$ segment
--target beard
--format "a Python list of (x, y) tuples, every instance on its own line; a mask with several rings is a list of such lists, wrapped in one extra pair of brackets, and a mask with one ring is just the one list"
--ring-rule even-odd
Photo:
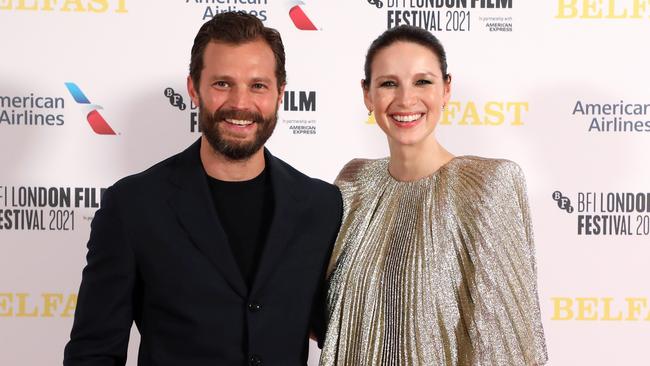
[[(210, 113), (199, 99), (199, 121), (202, 132), (213, 149), (230, 160), (237, 161), (245, 160), (249, 158), (260, 149), (271, 136), (277, 123), (277, 107), (272, 115), (265, 117), (258, 113), (249, 111), (233, 109), (217, 109), (214, 113)], [(224, 119), (248, 120), (253, 121), (253, 124), (257, 124), (256, 132), (253, 137), (252, 141), (243, 141), (239, 140), (235, 137), (227, 137), (220, 131), (219, 124), (226, 123)]]

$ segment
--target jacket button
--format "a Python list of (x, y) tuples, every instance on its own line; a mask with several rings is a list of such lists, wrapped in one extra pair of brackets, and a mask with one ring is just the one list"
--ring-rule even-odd
[(249, 362), (250, 366), (260, 366), (263, 364), (262, 361), (261, 357), (257, 355), (251, 355), (249, 359)]
[(248, 306), (249, 311), (254, 312), (259, 312), (257, 311), (261, 310), (262, 306), (258, 303), (252, 302), (254, 303), (249, 303)]

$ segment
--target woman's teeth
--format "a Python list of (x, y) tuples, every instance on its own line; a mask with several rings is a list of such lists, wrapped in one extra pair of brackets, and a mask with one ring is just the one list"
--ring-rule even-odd
[(419, 119), (420, 117), (421, 119), (422, 114), (413, 114), (411, 115), (393, 115), (392, 118), (399, 122), (411, 122)]

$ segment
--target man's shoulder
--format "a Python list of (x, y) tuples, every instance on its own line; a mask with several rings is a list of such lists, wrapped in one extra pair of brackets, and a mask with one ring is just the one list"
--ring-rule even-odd
[(274, 169), (284, 175), (286, 180), (283, 182), (288, 186), (284, 188), (290, 190), (297, 199), (307, 199), (315, 207), (328, 210), (332, 208), (336, 211), (336, 207), (341, 206), (341, 194), (339, 188), (332, 184), (326, 182), (320, 179), (311, 177), (301, 172), (280, 158), (273, 156), (274, 162)]
[(331, 191), (332, 190), (337, 190), (335, 186), (320, 179), (311, 177), (303, 173), (292, 166), (280, 158), (273, 155), (274, 163), (277, 164), (275, 168), (282, 171), (289, 177), (299, 184), (307, 186), (311, 189), (319, 189)]
[(140, 193), (145, 192), (154, 192), (162, 188), (167, 186), (170, 176), (177, 166), (183, 163), (183, 156), (189, 152), (186, 150), (175, 154), (137, 173), (123, 177), (113, 184), (113, 190), (119, 191), (127, 193), (136, 190)]
[(142, 171), (123, 177), (114, 184), (121, 187), (144, 184), (148, 184), (160, 181), (164, 178), (168, 176), (174, 166), (179, 158), (180, 153), (179, 153), (165, 159), (153, 165)]

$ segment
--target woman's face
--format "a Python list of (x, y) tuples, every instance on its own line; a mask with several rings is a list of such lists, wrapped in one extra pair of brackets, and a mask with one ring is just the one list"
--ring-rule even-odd
[(443, 106), (447, 104), (450, 96), (450, 85), (444, 81), (438, 58), (431, 50), (419, 44), (402, 41), (398, 41), (378, 52), (371, 64), (371, 75), (370, 86), (364, 89), (364, 100), (367, 108), (374, 112), (377, 123), (387, 136), (390, 144), (405, 145), (416, 145), (432, 135), (436, 125), (440, 118)]

